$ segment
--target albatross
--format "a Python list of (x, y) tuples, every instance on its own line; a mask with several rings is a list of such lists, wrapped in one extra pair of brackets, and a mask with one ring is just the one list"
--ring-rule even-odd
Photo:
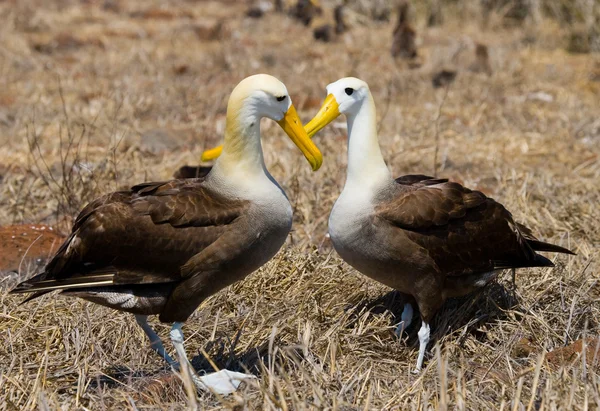
[[(198, 388), (227, 393), (234, 391), (245, 374), (230, 372), (212, 379), (208, 376), (199, 377), (194, 374), (183, 347), (182, 325), (206, 298), (246, 276), (267, 262), (282, 246), (292, 226), (292, 208), (283, 190), (266, 169), (261, 144), (260, 121), (264, 116), (276, 121), (302, 152), (315, 171), (322, 165), (322, 155), (306, 134), (284, 84), (272, 76), (261, 74), (246, 78), (235, 87), (228, 101), (225, 136), (222, 154), (212, 169), (204, 177), (138, 184), (127, 191), (112, 192), (86, 205), (75, 221), (70, 235), (41, 273), (19, 284), (11, 293), (32, 293), (25, 302), (58, 289), (64, 295), (78, 297), (116, 310), (134, 313), (137, 322), (149, 338), (152, 349), (171, 365), (191, 377)], [(170, 337), (179, 358), (179, 364), (168, 355), (161, 340), (147, 322), (148, 315), (157, 315), (162, 323), (172, 323)], [(223, 384), (211, 385), (215, 379)]]
[(554, 264), (536, 251), (575, 254), (568, 249), (538, 240), (527, 227), (514, 221), (510, 212), (501, 204), (479, 192), (447, 180), (423, 175), (408, 175), (393, 179), (381, 153), (377, 134), (375, 105), (367, 83), (356, 78), (343, 78), (327, 86), (327, 96), (318, 113), (304, 128), (311, 137), (341, 114), (346, 115), (348, 135), (348, 158), (346, 183), (330, 214), (329, 221), (329, 234), (335, 250), (346, 262), (365, 275), (399, 291), (407, 298), (396, 332), (399, 336), (411, 323), (414, 302), (418, 306), (422, 322), (418, 335), (419, 339), (419, 351), (415, 372), (421, 370), (430, 334), (430, 321), (447, 298), (464, 296), (486, 285), (502, 270), (526, 267), (550, 267)]

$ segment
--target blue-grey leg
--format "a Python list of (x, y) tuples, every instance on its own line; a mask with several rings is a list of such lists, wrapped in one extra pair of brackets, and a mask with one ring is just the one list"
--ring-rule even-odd
[(419, 341), (419, 353), (416, 368), (413, 372), (418, 373), (421, 371), (425, 353), (430, 337), (430, 326), (424, 321), (422, 321), (422, 325), (418, 333)]
[(177, 353), (181, 366), (184, 382), (188, 391), (188, 397), (192, 397), (189, 388), (191, 381), (198, 389), (224, 395), (229, 394), (236, 391), (242, 381), (255, 378), (255, 376), (227, 370), (223, 370), (210, 374), (202, 376), (197, 375), (189, 362), (183, 345), (184, 339), (183, 333), (181, 329), (182, 323), (174, 323), (170, 332), (170, 336)]
[(138, 324), (143, 330), (149, 339), (151, 348), (159, 355), (172, 367), (177, 368), (178, 366), (177, 362), (170, 357), (166, 351), (162, 342), (160, 338), (147, 322), (147, 315), (135, 315), (135, 319)]
[(396, 336), (400, 338), (402, 334), (410, 325), (412, 321), (413, 313), (413, 306), (409, 303), (405, 303), (401, 316), (401, 321), (397, 326), (395, 332)]
[(188, 399), (190, 402), (190, 408), (195, 403), (195, 394), (194, 385), (198, 388), (205, 389), (199, 382), (197, 377), (187, 357), (185, 349), (183, 345), (184, 341), (184, 336), (181, 328), (183, 323), (175, 322), (172, 326), (170, 333), (170, 337), (178, 356), (180, 367), (179, 367), (182, 374), (184, 384), (188, 395)]

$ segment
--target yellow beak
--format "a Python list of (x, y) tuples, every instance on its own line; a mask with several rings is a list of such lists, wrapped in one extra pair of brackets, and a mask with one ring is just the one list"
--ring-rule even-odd
[(340, 115), (339, 106), (335, 98), (332, 94), (329, 94), (324, 101), (322, 106), (319, 111), (315, 116), (305, 127), (305, 129), (309, 137), (311, 138), (319, 131), (323, 128), (330, 123)]
[[(302, 125), (302, 123), (296, 111), (295, 107), (292, 104), (281, 120), (277, 122), (294, 143), (295, 143), (302, 152), (312, 167), (313, 171), (318, 170), (321, 166), (323, 161), (321, 152), (319, 150), (310, 139)], [(203, 152), (201, 158), (202, 161), (210, 161), (214, 160), (220, 156), (223, 149), (223, 145), (218, 146)]]
[(222, 152), (223, 148), (223, 144), (213, 148), (205, 151), (202, 153), (201, 158), (202, 161), (210, 161), (214, 160), (220, 156)]
[(297, 113), (295, 108), (292, 104), (282, 119), (278, 123), (284, 131), (302, 152), (312, 167), (313, 171), (318, 170), (321, 166), (323, 161), (321, 152), (319, 150), (311, 140), (307, 134)]

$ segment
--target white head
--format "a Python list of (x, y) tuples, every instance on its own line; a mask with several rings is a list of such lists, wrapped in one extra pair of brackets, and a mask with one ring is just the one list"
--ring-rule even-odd
[(326, 87), (327, 93), (334, 96), (338, 105), (339, 113), (347, 115), (356, 114), (365, 99), (369, 99), (370, 91), (367, 83), (357, 78), (351, 77), (346, 77), (330, 84)]
[(347, 77), (338, 80), (326, 86), (327, 96), (321, 108), (317, 114), (305, 127), (308, 134), (311, 138), (319, 131), (341, 114), (351, 117), (356, 115), (362, 106), (364, 102), (371, 99), (371, 95), (367, 83), (357, 78), (351, 77)]
[(348, 171), (345, 190), (353, 187), (357, 189), (352, 196), (362, 193), (372, 194), (391, 181), (391, 177), (381, 153), (377, 135), (375, 105), (367, 83), (357, 78), (347, 77), (327, 85), (327, 96), (320, 110), (310, 122), (304, 127), (311, 139), (320, 130), (342, 114), (346, 115), (348, 128)]

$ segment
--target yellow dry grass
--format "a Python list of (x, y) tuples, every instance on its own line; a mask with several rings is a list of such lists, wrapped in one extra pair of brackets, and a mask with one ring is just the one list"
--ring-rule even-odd
[[(581, 359), (557, 369), (545, 361), (545, 353), (584, 337), (599, 334), (600, 298), (600, 85), (592, 75), (600, 63), (597, 55), (570, 55), (563, 50), (566, 33), (552, 22), (519, 28), (481, 27), (479, 17), (468, 8), (448, 17), (442, 27), (427, 29), (417, 24), (423, 65), (414, 71), (392, 60), (389, 53), (392, 26), (384, 23), (356, 27), (332, 44), (314, 43), (310, 30), (285, 16), (270, 13), (258, 21), (243, 17), (245, 8), (237, 2), (197, 2), (73, 1), (26, 0), (0, 2), (0, 223), (29, 222), (54, 224), (65, 232), (80, 207), (99, 194), (142, 181), (167, 179), (183, 163), (196, 164), (202, 150), (220, 142), (228, 93), (244, 76), (267, 71), (285, 82), (305, 122), (316, 112), (326, 84), (350, 74), (368, 81), (377, 104), (382, 151), (395, 174), (436, 172), (496, 198), (545, 240), (572, 248), (578, 256), (553, 256), (557, 268), (519, 270), (515, 292), (505, 276), (479, 294), (448, 302), (434, 320), (434, 342), (426, 369), (419, 375), (410, 374), (416, 358), (416, 324), (409, 328), (409, 338), (398, 342), (392, 330), (403, 304), (392, 291), (354, 271), (335, 254), (326, 237), (327, 217), (345, 179), (345, 129), (333, 124), (315, 139), (326, 157), (322, 169), (314, 174), (296, 149), (272, 122), (263, 122), (265, 158), (271, 172), (285, 189), (295, 209), (295, 228), (285, 248), (261, 270), (207, 300), (185, 324), (186, 346), (198, 370), (210, 370), (203, 351), (220, 367), (251, 371), (258, 379), (227, 399), (202, 393), (197, 401), (202, 409), (240, 408), (257, 409), (592, 409), (600, 407), (600, 372)], [(0, 409), (185, 409), (185, 389), (151, 350), (131, 315), (50, 294), (23, 306), (6, 292), (30, 271), (0, 276)], [(493, 73), (490, 77), (466, 70), (472, 60), (475, 41), (489, 45)], [(432, 89), (431, 75), (444, 67), (460, 71), (448, 89)], [(216, 21), (222, 21), (220, 35), (210, 31)], [(169, 327), (153, 322), (163, 338)], [(530, 350), (518, 349), (525, 337)]]

